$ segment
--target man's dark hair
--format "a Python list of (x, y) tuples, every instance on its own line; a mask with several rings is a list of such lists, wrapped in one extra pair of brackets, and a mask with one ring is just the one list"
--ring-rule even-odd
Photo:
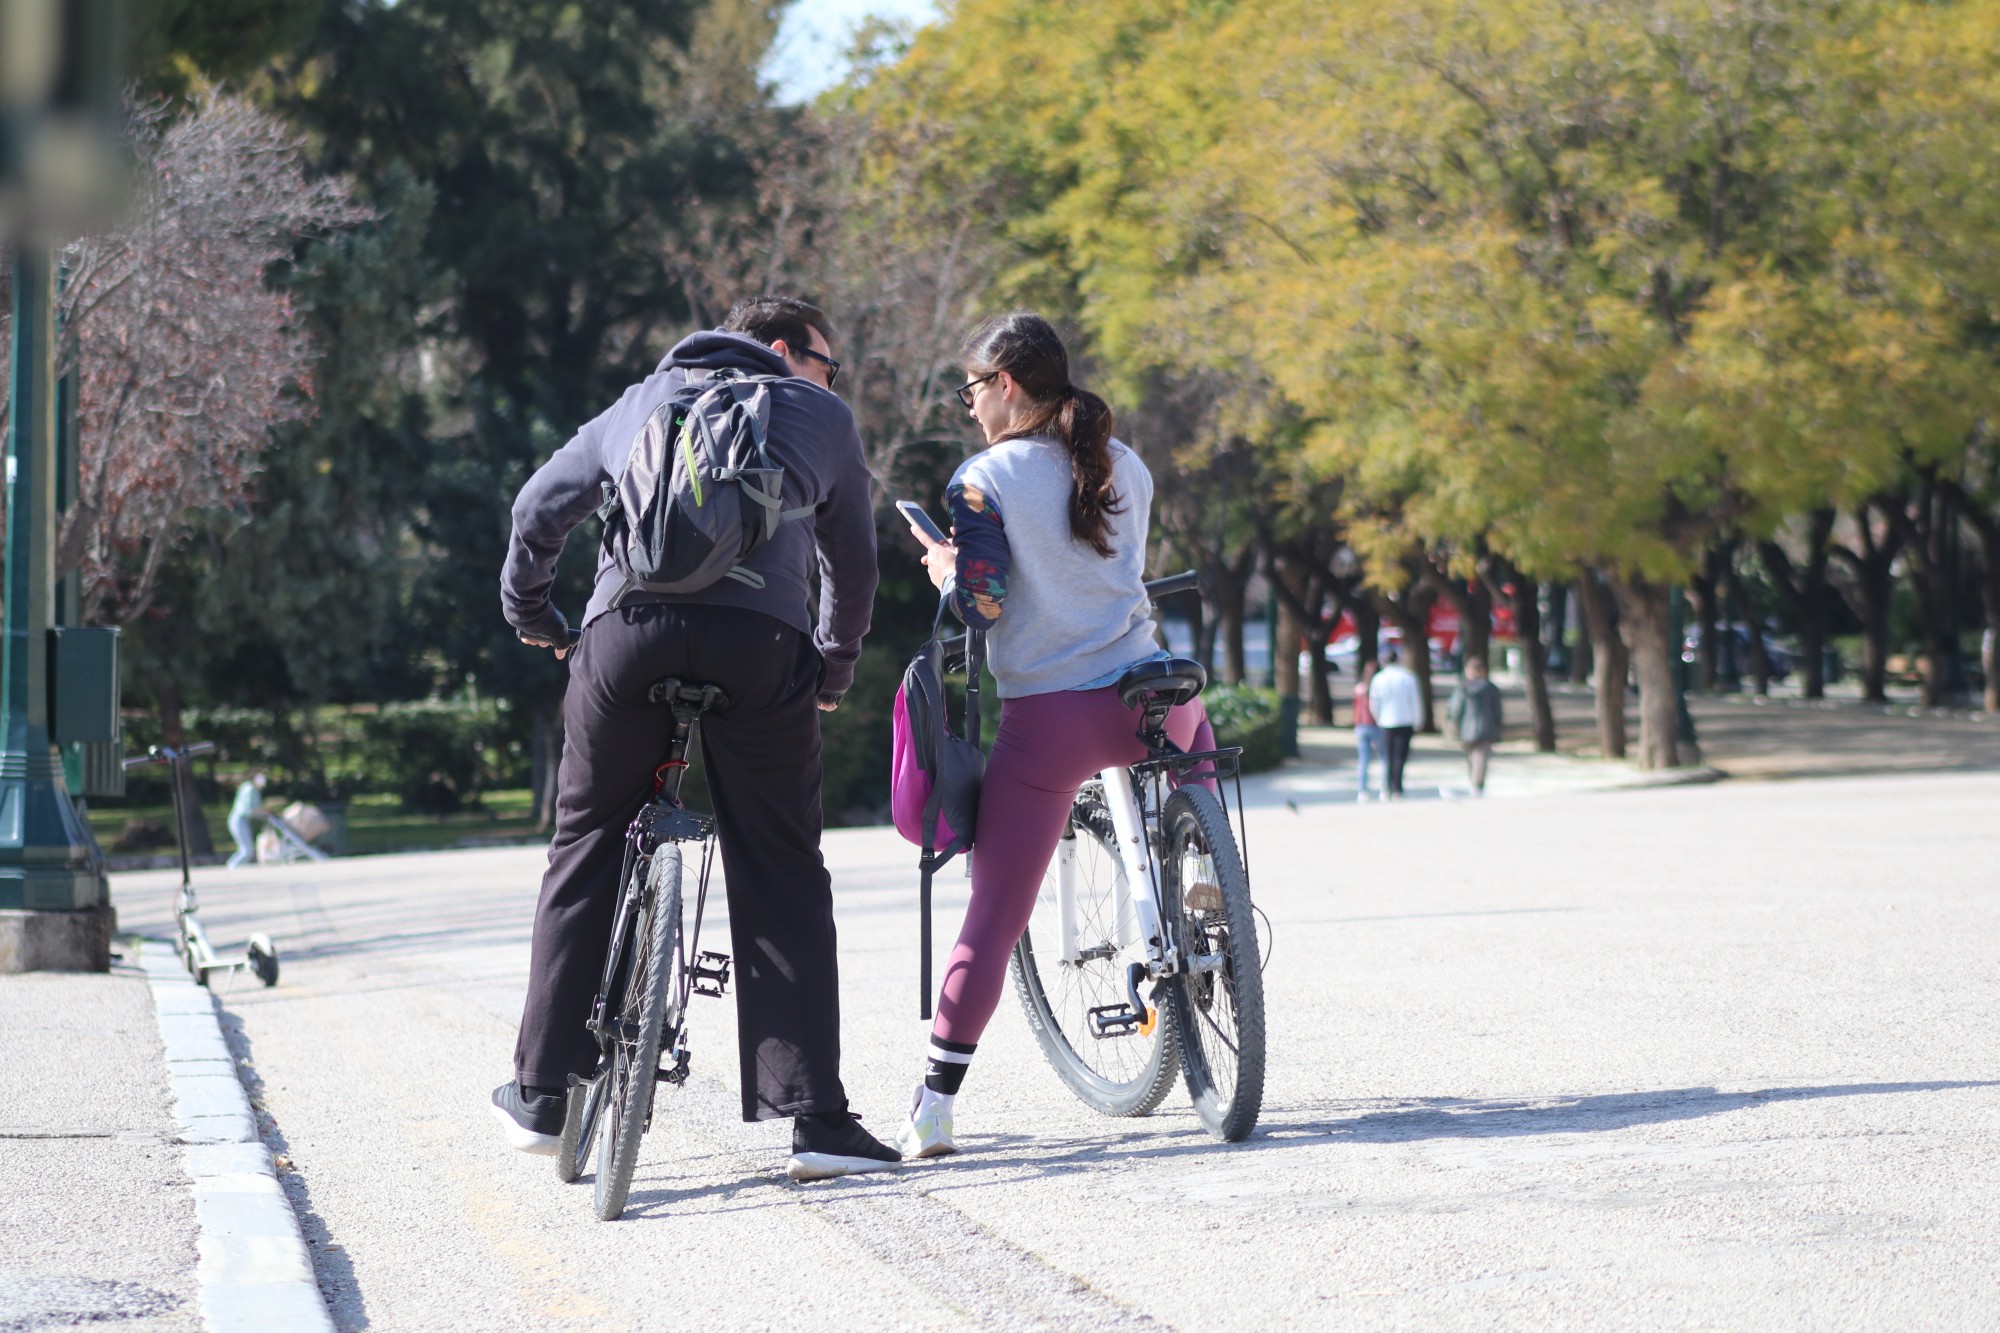
[(782, 339), (792, 349), (809, 348), (811, 328), (818, 329), (831, 347), (834, 336), (833, 326), (823, 311), (808, 302), (790, 297), (764, 295), (740, 299), (731, 309), (722, 325), (723, 330), (747, 335), (769, 346)]

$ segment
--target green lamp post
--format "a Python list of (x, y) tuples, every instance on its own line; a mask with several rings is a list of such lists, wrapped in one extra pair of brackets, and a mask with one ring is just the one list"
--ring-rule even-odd
[(56, 636), (51, 633), (55, 605), (56, 435), (54, 261), (48, 247), (26, 243), (16, 246), (13, 267), (13, 335), (7, 468), (4, 603), (0, 625), (0, 971), (107, 967), (112, 920), (107, 885), (68, 792), (51, 733), (51, 704)]

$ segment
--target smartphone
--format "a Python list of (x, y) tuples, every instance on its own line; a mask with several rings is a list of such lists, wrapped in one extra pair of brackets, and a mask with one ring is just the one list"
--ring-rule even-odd
[(911, 524), (923, 532), (934, 542), (946, 545), (950, 540), (919, 504), (913, 501), (903, 500), (896, 502), (897, 509)]

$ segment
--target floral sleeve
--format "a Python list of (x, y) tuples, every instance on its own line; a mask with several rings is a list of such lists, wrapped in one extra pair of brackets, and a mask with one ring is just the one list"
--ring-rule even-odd
[(956, 482), (948, 488), (946, 497), (958, 549), (954, 593), (954, 610), (969, 628), (988, 629), (998, 620), (1006, 593), (1006, 582), (1012, 561), (1001, 515), (980, 487), (969, 482)]

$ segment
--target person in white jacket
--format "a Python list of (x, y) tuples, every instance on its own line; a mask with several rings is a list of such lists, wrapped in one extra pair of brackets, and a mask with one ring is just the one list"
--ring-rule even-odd
[(1415, 728), (1422, 715), (1421, 687), (1414, 673), (1400, 664), (1398, 650), (1387, 646), (1382, 653), (1383, 664), (1369, 685), (1369, 702), (1376, 724), (1382, 728), (1386, 751), (1387, 799), (1400, 800), (1403, 794), (1403, 776)]

